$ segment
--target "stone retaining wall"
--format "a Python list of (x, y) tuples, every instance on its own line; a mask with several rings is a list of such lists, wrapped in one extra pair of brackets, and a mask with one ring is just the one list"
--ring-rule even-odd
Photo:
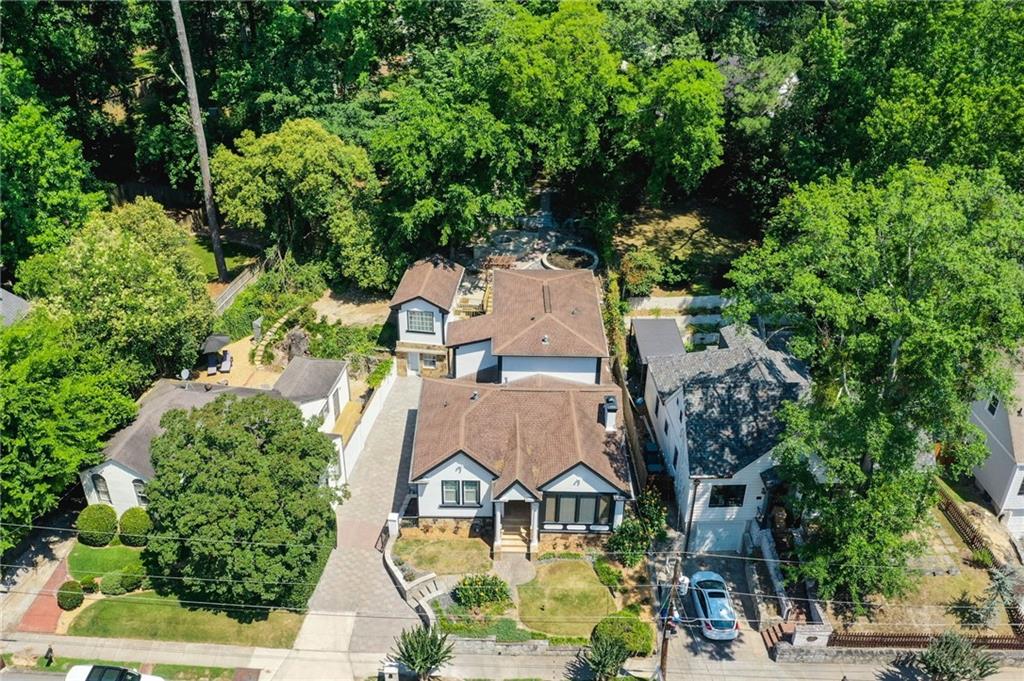
[[(775, 647), (775, 662), (803, 664), (811, 663), (840, 664), (844, 663), (877, 665), (896, 664), (914, 654), (912, 650), (889, 648), (854, 648), (828, 647), (796, 647), (782, 640)], [(1024, 667), (1024, 651), (987, 651), (1004, 666)]]
[(566, 656), (579, 654), (584, 648), (573, 646), (553, 646), (546, 640), (535, 640), (511, 643), (503, 642), (497, 642), (495, 636), (476, 639), (453, 637), (454, 649), (455, 654), (500, 655), (549, 655)]

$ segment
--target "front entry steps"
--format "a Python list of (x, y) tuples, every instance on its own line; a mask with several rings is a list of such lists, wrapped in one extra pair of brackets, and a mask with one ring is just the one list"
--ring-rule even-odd
[(507, 524), (502, 527), (500, 546), (495, 551), (495, 558), (505, 555), (510, 555), (514, 554), (523, 555), (529, 558), (529, 525), (523, 525)]

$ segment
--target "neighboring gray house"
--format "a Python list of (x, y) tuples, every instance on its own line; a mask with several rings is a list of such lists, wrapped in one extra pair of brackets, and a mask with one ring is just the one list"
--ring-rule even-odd
[[(225, 393), (245, 398), (263, 394), (287, 400), (296, 405), (307, 419), (322, 418), (319, 429), (332, 440), (339, 455), (337, 466), (341, 466), (345, 448), (341, 436), (332, 432), (337, 418), (349, 398), (347, 363), (341, 361), (299, 357), (291, 360), (271, 390), (161, 379), (139, 401), (139, 411), (134, 421), (112, 437), (104, 449), (105, 461), (79, 473), (88, 504), (103, 503), (112, 505), (120, 516), (129, 507), (148, 505), (144, 486), (155, 474), (150, 455), (150, 446), (153, 439), (162, 432), (160, 421), (164, 414), (173, 409), (192, 409), (204, 406)], [(328, 472), (328, 480), (336, 473)]]
[(686, 529), (689, 550), (739, 551), (748, 523), (764, 513), (768, 490), (762, 476), (775, 465), (771, 453), (782, 431), (777, 412), (785, 401), (798, 399), (810, 385), (805, 367), (791, 356), (767, 346), (751, 329), (728, 325), (720, 330), (720, 345), (703, 351), (649, 356), (644, 391), (647, 414), (669, 470), (674, 477), (680, 523)]
[[(1014, 536), (1024, 541), (1024, 368), (1024, 364), (1018, 364), (1014, 370), (1015, 382), (1014, 391), (1009, 404), (996, 396), (975, 402), (972, 407), (972, 420), (985, 434), (990, 455), (983, 464), (975, 468), (975, 478), (978, 484), (990, 497), (999, 519)], [(1019, 359), (1024, 363), (1024, 351)]]
[(29, 304), (26, 300), (5, 289), (0, 289), (0, 319), (4, 326), (9, 326), (26, 314), (29, 308)]
[(641, 379), (642, 383), (646, 381), (648, 361), (651, 356), (680, 355), (686, 352), (677, 322), (672, 318), (633, 318), (631, 325), (631, 334), (630, 338), (640, 363)]

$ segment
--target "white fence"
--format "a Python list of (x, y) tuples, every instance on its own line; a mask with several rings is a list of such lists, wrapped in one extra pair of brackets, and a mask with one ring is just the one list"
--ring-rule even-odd
[(384, 403), (394, 384), (397, 374), (397, 363), (392, 359), (390, 370), (377, 389), (373, 392), (363, 410), (359, 422), (347, 443), (342, 443), (341, 436), (335, 436), (335, 445), (339, 453), (340, 469), (339, 474), (335, 479), (336, 484), (341, 485), (347, 482), (364, 448), (370, 431), (383, 408)]
[(627, 299), (632, 310), (652, 310), (657, 309), (666, 310), (673, 309), (681, 311), (693, 309), (714, 310), (725, 306), (729, 304), (721, 295), (708, 295), (704, 296), (682, 296), (660, 297), (631, 297)]

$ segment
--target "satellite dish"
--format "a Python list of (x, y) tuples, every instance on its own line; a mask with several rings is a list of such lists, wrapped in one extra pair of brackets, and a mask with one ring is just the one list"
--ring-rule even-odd
[(186, 368), (181, 370), (180, 375), (180, 379), (183, 381), (187, 381), (190, 377), (190, 373), (191, 373), (189, 369)]

